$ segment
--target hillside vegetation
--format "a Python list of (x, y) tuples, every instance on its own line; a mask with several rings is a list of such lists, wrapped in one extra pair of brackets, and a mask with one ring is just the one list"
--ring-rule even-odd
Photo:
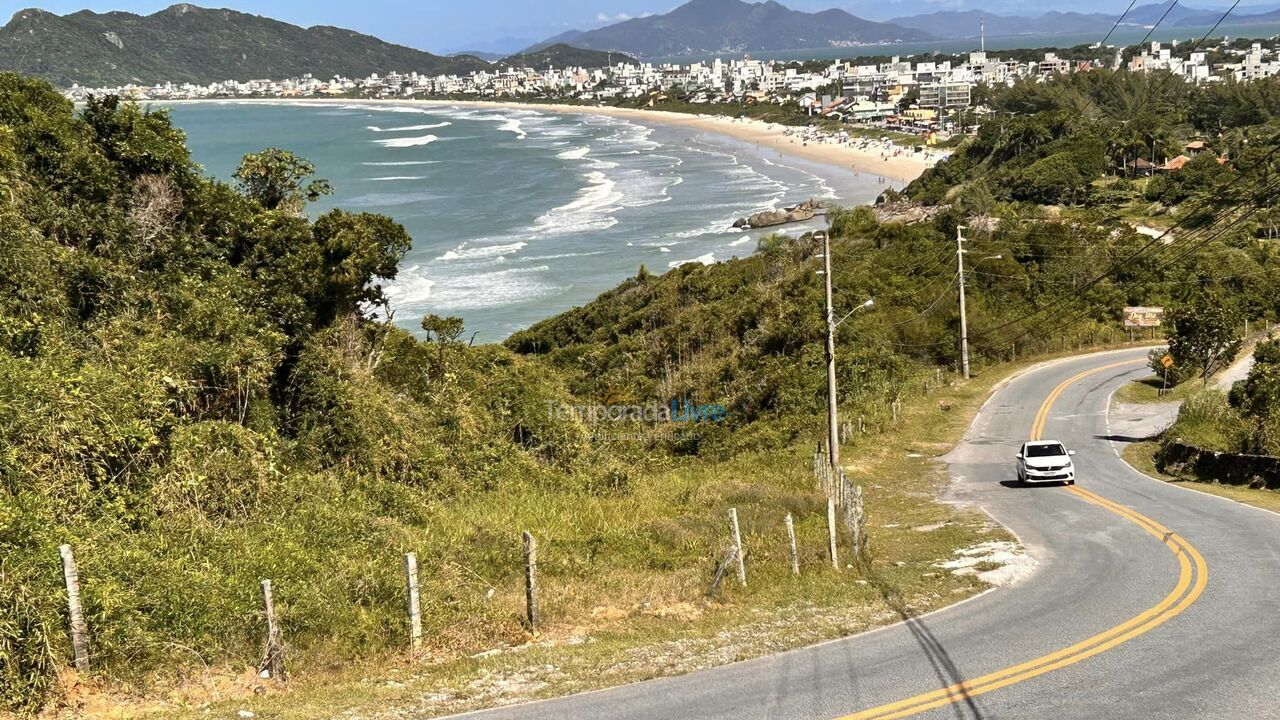
[(279, 79), (311, 74), (326, 80), (336, 75), (360, 77), (393, 71), (435, 74), (464, 73), (489, 67), (488, 63), (470, 56), (442, 57), (348, 30), (326, 26), (303, 28), (269, 18), (225, 9), (207, 9), (188, 4), (178, 4), (145, 17), (125, 12), (96, 13), (85, 10), (62, 16), (36, 9), (20, 10), (0, 31), (0, 71), (11, 71), (43, 78), (60, 86), (113, 87), (127, 84), (186, 83), (206, 84), (230, 80)]

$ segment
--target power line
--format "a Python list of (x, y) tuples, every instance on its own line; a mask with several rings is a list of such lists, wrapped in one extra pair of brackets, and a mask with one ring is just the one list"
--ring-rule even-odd
[[(1247, 210), (1229, 224), (1203, 239), (1191, 244), (1186, 249), (1180, 249), (1180, 254), (1154, 270), (1158, 274), (1196, 250), (1200, 249), (1262, 208), (1256, 205), (1251, 209)], [(996, 353), (1008, 348), (1018, 340), (1039, 330), (1055, 316), (1051, 315), (1000, 345), (988, 346)], [(1040, 310), (982, 333), (983, 337), (989, 335), (993, 330), (1009, 326), (1040, 314), (1044, 310)], [(1091, 287), (1111, 272), (1110, 270), (1081, 288), (1077, 289), (1073, 297), (1080, 298), (1083, 292)], [(1068, 323), (1076, 322), (1094, 309), (1086, 307), (1083, 311), (1074, 315), (1068, 319)], [(1280, 179), (1272, 181), (1264, 190), (1280, 189)], [(1134, 279), (1125, 284), (1130, 285), (1138, 280)]]

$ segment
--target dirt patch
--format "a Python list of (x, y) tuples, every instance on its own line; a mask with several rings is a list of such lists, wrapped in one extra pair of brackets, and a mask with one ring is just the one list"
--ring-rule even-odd
[(994, 586), (1006, 586), (1030, 576), (1034, 571), (1038, 563), (1017, 543), (1002, 541), (994, 541), (959, 549), (955, 553), (957, 558), (933, 564), (938, 568), (948, 570), (957, 575), (975, 575), (980, 579)]

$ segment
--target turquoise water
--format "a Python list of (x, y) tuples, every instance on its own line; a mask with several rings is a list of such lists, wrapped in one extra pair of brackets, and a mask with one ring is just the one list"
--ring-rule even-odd
[(818, 196), (846, 203), (868, 202), (886, 187), (879, 178), (764, 152), (730, 138), (688, 129), (585, 114), (544, 113), (525, 109), (470, 109), (405, 105), (254, 104), (214, 102), (174, 105), (173, 122), (186, 131), (194, 157), (218, 178), (229, 179), (242, 154), (273, 146), (289, 149), (311, 160), (337, 191), (314, 206), (313, 214), (334, 207), (387, 214), (405, 226), (415, 241), (396, 279), (387, 286), (399, 324), (415, 330), (423, 313), (462, 316), (478, 342), (497, 341), (539, 320), (584, 303), (636, 273), (641, 265), (658, 274), (682, 262), (713, 262), (752, 252), (761, 233), (731, 230), (734, 218)]

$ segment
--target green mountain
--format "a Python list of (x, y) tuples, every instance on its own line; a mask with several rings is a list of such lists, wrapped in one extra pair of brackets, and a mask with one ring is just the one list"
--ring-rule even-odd
[(549, 66), (556, 69), (562, 69), (568, 67), (599, 68), (622, 62), (634, 64), (637, 60), (622, 53), (577, 48), (563, 43), (558, 43), (541, 49), (528, 51), (512, 55), (501, 60), (498, 65), (542, 69)]
[(295, 77), (307, 73), (326, 79), (335, 75), (356, 76), (389, 72), (462, 73), (489, 67), (484, 61), (470, 56), (444, 57), (382, 41), (372, 36), (330, 26), (303, 28), (268, 18), (225, 9), (207, 9), (180, 3), (146, 17), (124, 12), (95, 13), (86, 10), (62, 16), (36, 9), (20, 10), (0, 31), (0, 68), (47, 79), (58, 85), (112, 86), (130, 83), (147, 84), (169, 81), (205, 84), (216, 81)]
[(794, 11), (772, 0), (760, 3), (750, 3), (739, 0), (691, 0), (666, 14), (637, 18), (589, 31), (571, 31), (549, 39), (534, 49), (565, 42), (581, 48), (621, 51), (641, 57), (663, 57), (703, 53), (765, 51), (926, 40), (932, 39), (930, 33), (893, 24), (869, 21), (836, 9), (813, 13)]

